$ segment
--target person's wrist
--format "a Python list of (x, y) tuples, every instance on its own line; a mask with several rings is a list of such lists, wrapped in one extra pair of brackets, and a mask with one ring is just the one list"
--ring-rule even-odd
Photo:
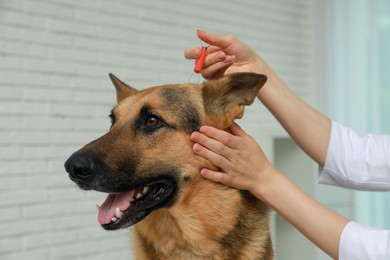
[(273, 172), (276, 169), (270, 164), (269, 164), (256, 172), (255, 174), (256, 178), (253, 179), (252, 184), (248, 189), (248, 191), (258, 198), (262, 200), (266, 200), (268, 196), (270, 189), (272, 192), (273, 180), (274, 177)]

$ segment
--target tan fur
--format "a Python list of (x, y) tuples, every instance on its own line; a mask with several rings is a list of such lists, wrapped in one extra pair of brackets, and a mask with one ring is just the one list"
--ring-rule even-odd
[[(175, 176), (178, 188), (173, 204), (153, 211), (133, 227), (135, 253), (138, 260), (168, 259), (173, 260), (191, 259), (240, 260), (272, 260), (273, 254), (268, 219), (269, 210), (266, 205), (247, 192), (237, 190), (204, 179), (198, 173), (204, 167), (218, 169), (208, 161), (192, 152), (192, 143), (189, 138), (190, 133), (195, 130), (191, 123), (212, 125), (221, 129), (226, 129), (232, 124), (234, 119), (242, 117), (244, 110), (244, 106), (252, 103), (259, 88), (264, 84), (265, 78), (251, 74), (242, 74), (226, 77), (219, 81), (206, 82), (202, 87), (196, 84), (170, 85), (149, 88), (139, 92), (129, 87), (112, 75), (111, 78), (117, 90), (118, 105), (112, 110), (116, 120), (107, 134), (84, 147), (77, 154), (98, 154), (99, 159), (110, 169), (119, 169), (129, 161), (134, 160), (131, 166), (134, 180), (154, 177), (158, 171), (164, 172), (172, 168), (179, 172), (179, 176)], [(168, 126), (150, 134), (139, 133), (134, 122), (139, 121), (141, 110), (146, 107), (152, 113), (161, 117)], [(91, 185), (93, 189), (104, 190), (104, 183)], [(244, 91), (240, 88), (246, 84), (253, 86)], [(193, 115), (193, 120), (186, 120)]]

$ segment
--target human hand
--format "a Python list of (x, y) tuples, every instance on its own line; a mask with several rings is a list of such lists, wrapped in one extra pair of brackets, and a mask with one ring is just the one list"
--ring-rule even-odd
[[(264, 61), (249, 47), (243, 43), (238, 39), (231, 35), (220, 35), (210, 34), (198, 29), (197, 34), (200, 39), (210, 45), (207, 49), (208, 55), (201, 73), (204, 78), (209, 79), (218, 78), (224, 75), (236, 72), (252, 72), (265, 74), (264, 68), (266, 65)], [(202, 47), (200, 45), (199, 47), (189, 48), (186, 49), (184, 54), (187, 59), (196, 59), (200, 56)]]
[(259, 146), (254, 139), (250, 136), (235, 123), (230, 129), (232, 134), (209, 126), (202, 126), (199, 132), (193, 132), (190, 138), (194, 142), (193, 151), (197, 154), (207, 159), (216, 166), (220, 168), (220, 171), (213, 171), (209, 169), (203, 168), (200, 173), (205, 178), (242, 190), (247, 190), (253, 193), (257, 186), (261, 185), (263, 178), (266, 178), (268, 170), (272, 166)]

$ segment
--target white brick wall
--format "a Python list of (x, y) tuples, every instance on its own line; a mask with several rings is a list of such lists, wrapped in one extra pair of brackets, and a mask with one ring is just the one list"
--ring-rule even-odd
[[(194, 31), (199, 28), (210, 32), (235, 34), (264, 56), (300, 96), (311, 103), (315, 94), (313, 86), (314, 26), (314, 2), (304, 0), (279, 0), (275, 1), (257, 0), (244, 1), (222, 0), (211, 1), (205, 0), (152, 1), (122, 0), (0, 0), (0, 234), (0, 259), (8, 260), (83, 259), (130, 259), (128, 231), (104, 232), (96, 222), (95, 204), (103, 201), (104, 195), (91, 192), (82, 192), (72, 184), (64, 170), (63, 163), (70, 154), (82, 145), (104, 133), (109, 127), (108, 113), (115, 103), (115, 94), (107, 74), (112, 72), (134, 87), (140, 88), (158, 84), (187, 82), (193, 68), (193, 62), (184, 60), (183, 51), (185, 47), (199, 45)], [(240, 122), (244, 128), (257, 137), (261, 136), (284, 135), (284, 133), (262, 106), (258, 103), (247, 111), (247, 117)]]

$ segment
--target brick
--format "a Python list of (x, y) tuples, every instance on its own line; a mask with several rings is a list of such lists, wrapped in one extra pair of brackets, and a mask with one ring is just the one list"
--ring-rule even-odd
[(67, 186), (63, 188), (58, 188), (54, 190), (50, 190), (49, 193), (51, 202), (52, 201), (56, 201), (57, 202), (62, 201), (66, 201), (73, 200), (71, 201), (77, 200), (81, 200), (84, 198), (83, 193), (80, 189), (77, 188), (75, 184), (68, 179), (67, 175), (64, 170), (64, 174), (63, 176)]
[(15, 69), (19, 69), (22, 65), (22, 60), (20, 57), (10, 56), (7, 54), (3, 54), (1, 58), (0, 68)]
[(58, 147), (51, 145), (50, 146), (44, 145), (36, 145), (32, 146), (24, 146), (22, 149), (22, 156), (21, 158), (30, 160), (33, 159), (45, 159), (45, 160), (49, 159), (58, 158), (62, 156), (64, 156), (64, 154), (63, 150), (58, 151)]
[[(90, 141), (94, 138), (96, 138), (96, 134), (91, 134), (90, 132), (72, 131), (61, 132), (59, 131), (51, 131), (48, 136), (48, 139), (49, 137), (51, 143), (58, 144), (64, 144), (68, 145), (71, 144), (76, 145), (85, 144), (85, 143)], [(110, 121), (108, 121), (104, 123), (108, 123)], [(0, 139), (0, 144), (1, 142), (1, 137)]]
[[(74, 116), (73, 118), (81, 117), (85, 118), (87, 117), (96, 116), (96, 113), (99, 107), (97, 105), (93, 104), (79, 104), (81, 103), (75, 104), (67, 104), (55, 103), (51, 103), (50, 105), (49, 103), (49, 108), (50, 114), (54, 114), (60, 116)], [(0, 107), (0, 113), (1, 111), (1, 105)]]
[(20, 39), (21, 29), (19, 28), (14, 28), (10, 26), (2, 24), (0, 24), (0, 30), (1, 34), (0, 35), (0, 39), (7, 39), (16, 40)]
[(97, 27), (93, 25), (85, 23), (78, 23), (72, 20), (71, 20), (50, 19), (49, 22), (49, 26), (48, 26), (50, 30), (61, 32), (66, 32), (74, 34), (76, 33), (81, 35), (88, 36), (95, 36), (97, 32)]
[(12, 260), (31, 259), (41, 260), (46, 259), (50, 259), (48, 250), (46, 248), (44, 249), (31, 250), (13, 251), (13, 252), (8, 254), (4, 254), (4, 260)]
[(44, 219), (38, 218), (40, 219), (25, 219), (18, 217), (17, 217), (12, 221), (7, 222), (3, 223), (0, 223), (0, 227), (2, 231), (0, 234), (0, 239), (7, 237), (20, 236), (31, 233), (38, 233), (46, 231), (50, 229), (51, 227), (47, 224), (51, 221), (50, 220)]
[[(119, 240), (124, 240), (127, 244), (127, 242), (130, 236), (130, 231), (128, 230), (121, 230), (118, 232), (106, 232), (98, 223), (96, 219), (96, 222), (86, 226), (81, 230), (84, 232), (80, 232), (79, 235), (80, 240), (88, 240), (88, 239), (96, 241), (103, 240), (109, 240), (113, 239), (117, 241)], [(119, 241), (119, 245), (120, 244), (122, 243)]]
[(54, 219), (48, 219), (47, 221), (52, 223), (51, 229), (52, 228), (56, 228), (61, 227), (61, 229), (66, 230), (76, 229), (80, 232), (84, 226), (90, 225), (96, 223), (97, 223), (96, 216), (96, 215), (88, 217), (86, 217), (83, 215), (70, 209), (69, 213), (65, 215), (59, 216), (58, 216)]
[(50, 79), (51, 78), (46, 75), (41, 73), (37, 73), (22, 71), (23, 72), (17, 71), (1, 71), (0, 69), (0, 83), (8, 85), (14, 85), (19, 87), (21, 85), (26, 86), (40, 86), (38, 87), (46, 86), (50, 86)]
[(25, 187), (29, 189), (35, 189), (33, 188), (40, 189), (53, 188), (58, 187), (62, 187), (65, 185), (65, 181), (63, 181), (67, 179), (67, 176), (65, 174), (65, 169), (63, 175), (56, 174), (58, 175), (52, 175), (54, 174), (48, 175), (38, 175), (23, 177), (25, 183)]
[(24, 176), (9, 176), (5, 177), (2, 177), (1, 179), (0, 186), (0, 190), (4, 191), (9, 190), (23, 190), (25, 187), (25, 183), (26, 181)]
[(24, 6), (25, 12), (39, 15), (40, 16), (45, 15), (43, 16), (56, 17), (68, 19), (72, 19), (74, 17), (74, 13), (75, 11), (73, 7), (57, 4), (43, 2), (39, 0), (30, 0), (26, 2), (25, 1)]
[(1, 198), (0, 205), (5, 206), (14, 206), (17, 204), (22, 204), (35, 203), (48, 201), (48, 192), (44, 190), (12, 190), (10, 191), (5, 191), (0, 192)]
[(130, 246), (127, 246), (127, 248), (119, 250), (117, 249), (114, 251), (111, 250), (103, 252), (99, 252), (98, 257), (98, 259), (96, 257), (98, 256), (93, 255), (82, 256), (84, 257), (82, 258), (77, 258), (77, 260), (97, 260), (114, 259), (114, 258), (121, 259), (133, 259), (130, 257), (134, 256), (134, 254), (131, 249)]
[(68, 90), (64, 90), (60, 88), (36, 88), (27, 87), (23, 88), (23, 99), (27, 101), (45, 101), (66, 102), (70, 102), (72, 101), (74, 97), (74, 93)]
[[(67, 185), (67, 189), (69, 192), (67, 193), (68, 197), (61, 200), (58, 199), (58, 196), (50, 196), (50, 203), (46, 203), (34, 204), (31, 205), (27, 204), (20, 208), (22, 212), (22, 216), (27, 219), (34, 218), (49, 218), (54, 219), (72, 214), (78, 216), (83, 215), (81, 216), (87, 220), (85, 221), (91, 220), (95, 221), (96, 219), (96, 209), (95, 204), (101, 204), (104, 200), (103, 196), (101, 199), (95, 198), (86, 198), (81, 190), (77, 188), (75, 184), (70, 180), (64, 172), (63, 177), (64, 181)], [(96, 221), (96, 227), (95, 225), (88, 225), (88, 227), (101, 230)]]
[[(111, 125), (110, 120), (107, 115), (106, 117), (102, 118), (94, 119), (75, 119), (74, 122), (74, 128), (79, 131), (82, 130), (89, 130), (97, 134), (107, 132)], [(110, 110), (108, 109), (105, 114), (108, 115)]]
[(93, 13), (94, 8), (96, 5), (96, 0), (91, 0), (75, 1), (71, 1), (55, 0), (51, 0), (52, 3), (56, 3), (59, 5), (64, 6), (68, 6), (74, 8), (72, 9), (76, 9), (80, 7), (90, 9)]
[(2, 147), (2, 149), (0, 149), (0, 162), (3, 161), (15, 159), (20, 159), (22, 155), (22, 149), (21, 147), (17, 147), (10, 146), (6, 147)]
[(117, 41), (113, 41), (109, 39), (97, 39), (96, 36), (94, 37), (87, 37), (89, 38), (80, 37), (76, 38), (75, 41), (74, 46), (78, 49), (97, 50), (102, 51), (115, 52), (115, 50), (118, 50), (121, 43)]
[[(10, 221), (15, 219), (16, 217), (20, 217), (22, 213), (21, 214), (22, 210), (20, 207), (7, 207), (6, 210), (3, 210), (1, 215), (0, 213), (0, 221), (1, 223), (5, 223), (6, 221)], [(1, 241), (0, 244), (1, 245)], [(0, 247), (1, 249), (1, 246)]]
[[(75, 96), (79, 91), (82, 92), (88, 90), (95, 89), (102, 89), (105, 81), (106, 84), (110, 82), (108, 77), (108, 73), (104, 73), (102, 76), (97, 74), (92, 77), (85, 77), (85, 75), (79, 76), (71, 76), (57, 75), (53, 75), (52, 80), (52, 87), (55, 88), (67, 89), (71, 91)], [(102, 79), (104, 76), (104, 82)]]
[(28, 235), (23, 238), (24, 245), (24, 249), (28, 250), (32, 248), (44, 248), (51, 247), (55, 245), (67, 244), (76, 242), (77, 238), (77, 234), (76, 230), (71, 230), (65, 231), (67, 230), (63, 231), (53, 231), (44, 233)]
[(0, 91), (0, 101), (7, 100), (17, 100), (21, 99), (22, 95), (22, 92), (20, 88), (15, 87), (11, 87), (1, 86)]
[(21, 1), (1, 1), (0, 4), (1, 9), (6, 10), (8, 10), (21, 11), (23, 7), (23, 2)]
[[(87, 21), (88, 22), (95, 21), (96, 19), (96, 12), (91, 12), (91, 10), (90, 9), (86, 9), (76, 8), (78, 9), (73, 9), (74, 15), (74, 19), (78, 21), (79, 22), (83, 22)], [(112, 1), (111, 0), (111, 4), (113, 4), (116, 2)], [(98, 14), (101, 15), (103, 14)], [(100, 19), (99, 20), (100, 22)]]
[(0, 240), (0, 255), (4, 255), (8, 253), (16, 252), (24, 250), (23, 249), (23, 238), (21, 237), (11, 237), (13, 238), (1, 239)]
[[(119, 1), (113, 1), (110, 3), (106, 1), (98, 1), (97, 8), (101, 11), (105, 11), (107, 10), (111, 17), (124, 16), (124, 15), (134, 17), (140, 18), (139, 17), (141, 9), (137, 7), (138, 8), (130, 8), (124, 7), (123, 3)], [(139, 1), (138, 3), (133, 3), (131, 4), (139, 5)]]
[(114, 89), (111, 89), (107, 88), (107, 90), (101, 91), (81, 91), (75, 96), (74, 100), (77, 102), (91, 103), (102, 104), (112, 105), (115, 104), (116, 100), (116, 93)]
[(8, 55), (26, 56), (44, 58), (47, 56), (47, 48), (45, 47), (34, 44), (27, 44), (23, 42), (5, 41), (1, 42), (0, 43), (0, 53), (4, 53)]
[(39, 43), (44, 45), (47, 46), (57, 46), (68, 47), (72, 45), (73, 39), (72, 35), (69, 35), (57, 32), (48, 31), (40, 29), (22, 28), (21, 27), (20, 37), (26, 41), (27, 42)]
[[(44, 130), (68, 130), (72, 129), (72, 125), (69, 125), (69, 123), (66, 119), (59, 116), (58, 117), (54, 115), (52, 116), (39, 117), (34, 115), (35, 116), (30, 116), (22, 119), (22, 126), (30, 132), (31, 131)], [(29, 134), (30, 133), (26, 133), (28, 138)], [(46, 136), (46, 141), (48, 138), (48, 136)], [(45, 134), (48, 135), (48, 133)]]
[(92, 254), (99, 251), (99, 244), (94, 241), (87, 240), (85, 241), (80, 241), (76, 244), (67, 244), (60, 246), (56, 247), (55, 249), (50, 252), (52, 257), (55, 259), (73, 259), (78, 256), (81, 256), (85, 254)]
[[(2, 130), (8, 129), (11, 130), (16, 130), (21, 128), (21, 124), (22, 120), (20, 118), (8, 116), (7, 113), (3, 112), (3, 114), (0, 113), (0, 119), (2, 123), (1, 127), (0, 128)], [(11, 140), (15, 138), (18, 133), (17, 132), (13, 132), (7, 131), (4, 135), (0, 135), (0, 143), (5, 143), (6, 141), (10, 142)]]
[(81, 50), (69, 49), (65, 50), (62, 48), (63, 49), (54, 47), (50, 48), (50, 55), (51, 59), (56, 60), (69, 60), (73, 61), (89, 63), (91, 64), (96, 63), (98, 54), (95, 52), (90, 51), (86, 50)]
[(1, 163), (0, 164), (0, 175), (9, 175), (26, 174), (24, 173), (30, 174), (41, 173), (42, 171), (42, 165), (43, 165), (41, 160), (24, 160), (22, 164), (19, 162), (20, 158), (13, 158), (15, 159), (19, 159), (19, 160), (6, 160), (0, 159)]
[(71, 74), (75, 74), (77, 71), (76, 66), (73, 66), (69, 63), (50, 60), (33, 59), (29, 59), (25, 58), (23, 62), (23, 69), (24, 69), (37, 72), (51, 72), (58, 73)]
[(41, 115), (47, 111), (47, 105), (43, 103), (37, 102), (24, 102), (6, 101), (2, 101), (4, 102), (0, 102), (0, 114), (7, 114), (12, 113), (10, 114), (25, 115)]
[(23, 13), (18, 11), (4, 10), (0, 9), (0, 17), (2, 17), (2, 23), (8, 24), (15, 25), (31, 27), (36, 27), (40, 28), (45, 26), (45, 19), (40, 16), (31, 15)]

